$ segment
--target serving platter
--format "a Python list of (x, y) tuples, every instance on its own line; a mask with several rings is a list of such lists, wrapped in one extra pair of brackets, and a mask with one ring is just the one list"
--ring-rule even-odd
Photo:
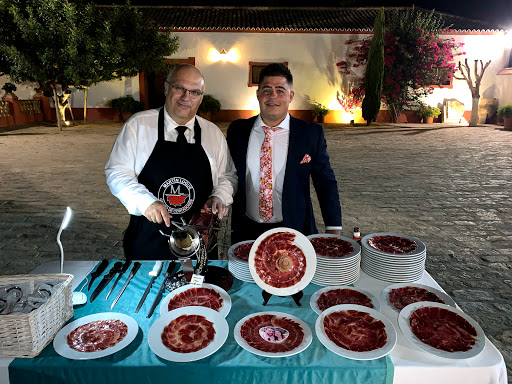
[(435, 294), (444, 301), (444, 303), (452, 307), (456, 308), (456, 304), (454, 300), (450, 296), (443, 292), (433, 287), (425, 285), (413, 283), (395, 283), (397, 284), (392, 284), (384, 288), (381, 293), (381, 301), (389, 308), (398, 313), (401, 311), (394, 307), (392, 303), (389, 300), (389, 294), (392, 290), (401, 288), (410, 287), (414, 287), (424, 289), (429, 291)]
[(371, 300), (374, 310), (380, 311), (380, 303), (377, 297), (370, 293), (364, 290), (345, 285), (340, 285), (338, 286), (329, 286), (318, 290), (311, 296), (310, 301), (310, 306), (317, 314), (321, 314), (322, 312), (318, 306), (317, 303), (318, 300), (323, 293), (339, 289), (347, 289), (361, 293), (367, 296)]

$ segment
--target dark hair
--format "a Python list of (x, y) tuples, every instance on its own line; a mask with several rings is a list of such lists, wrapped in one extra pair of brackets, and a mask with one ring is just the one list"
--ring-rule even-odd
[(290, 87), (293, 85), (293, 78), (291, 73), (289, 69), (284, 65), (280, 63), (272, 63), (263, 68), (261, 72), (259, 77), (258, 86), (260, 86), (263, 81), (265, 77), (278, 76), (285, 78)]

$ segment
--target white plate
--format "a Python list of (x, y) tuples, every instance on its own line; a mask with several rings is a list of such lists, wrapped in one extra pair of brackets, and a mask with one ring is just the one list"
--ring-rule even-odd
[[(90, 315), (77, 319), (63, 327), (57, 334), (53, 341), (53, 347), (58, 354), (66, 358), (76, 360), (83, 360), (94, 359), (104, 357), (119, 351), (130, 344), (136, 338), (139, 328), (137, 322), (131, 317), (125, 314), (109, 312), (104, 312)], [(126, 324), (128, 328), (127, 335), (118, 343), (112, 347), (96, 352), (83, 352), (77, 351), (69, 347), (67, 343), (67, 337), (73, 330), (82, 325), (99, 320), (111, 320), (119, 320)]]
[[(361, 239), (361, 244), (363, 249), (366, 249), (375, 254), (386, 255), (391, 255), (401, 257), (406, 257), (412, 255), (416, 255), (422, 253), (426, 251), (426, 247), (424, 243), (418, 238), (407, 235), (394, 233), (389, 233), (385, 232), (383, 233), (375, 233), (369, 234), (365, 236)], [(416, 250), (411, 252), (407, 253), (394, 254), (381, 251), (374, 248), (369, 245), (368, 242), (369, 239), (376, 236), (395, 236), (405, 238), (416, 242), (417, 246)]]
[[(211, 284), (203, 283), (201, 288), (207, 288), (212, 289), (218, 293), (219, 293), (222, 300), (222, 306), (219, 312), (223, 317), (227, 316), (231, 308), (232, 303), (229, 294), (223, 289), (218, 286)], [(160, 315), (162, 316), (169, 312), (168, 305), (171, 299), (177, 295), (190, 289), (199, 288), (190, 284), (187, 284), (176, 289), (172, 291), (161, 301), (160, 308)]]
[(250, 243), (256, 241), (254, 240), (245, 240), (247, 241), (243, 241), (233, 244), (228, 250), (228, 257), (229, 257), (233, 260), (238, 261), (238, 262), (247, 264), (247, 262), (238, 258), (234, 255), (234, 249), (240, 245), (247, 243)]
[[(398, 316), (398, 323), (402, 332), (411, 343), (422, 350), (437, 356), (452, 359), (465, 359), (473, 357), (479, 354), (483, 349), (485, 345), (485, 336), (483, 331), (477, 322), (463, 312), (457, 309), (445, 304), (429, 302), (420, 302), (416, 303), (412, 303), (401, 310)], [(471, 324), (475, 329), (477, 333), (477, 341), (470, 350), (463, 352), (449, 352), (438, 349), (422, 342), (411, 330), (409, 320), (412, 313), (418, 309), (425, 307), (436, 307), (446, 309), (459, 315)]]
[(376, 311), (380, 311), (380, 303), (377, 297), (368, 292), (361, 289), (356, 289), (356, 288), (344, 285), (338, 286), (329, 286), (321, 289), (317, 291), (311, 296), (310, 301), (310, 306), (317, 314), (321, 314), (322, 311), (317, 307), (317, 301), (321, 294), (332, 290), (339, 289), (347, 289), (355, 291), (363, 294), (367, 296), (371, 301)]
[(399, 283), (386, 286), (381, 293), (381, 301), (387, 305), (391, 309), (398, 313), (401, 312), (391, 304), (389, 300), (389, 294), (392, 290), (400, 288), (409, 287), (415, 287), (424, 289), (429, 291), (435, 294), (440, 298), (448, 305), (452, 307), (456, 308), (456, 304), (450, 296), (443, 292), (435, 288), (426, 285), (410, 283)]
[[(152, 351), (161, 358), (169, 361), (178, 362), (187, 362), (199, 360), (208, 356), (220, 349), (227, 339), (229, 332), (229, 327), (225, 318), (216, 311), (206, 307), (194, 306), (178, 308), (164, 314), (153, 323), (148, 333), (148, 343)], [(212, 322), (215, 332), (214, 340), (204, 348), (196, 352), (184, 353), (175, 352), (169, 349), (162, 343), (161, 336), (165, 327), (173, 320), (183, 315), (197, 315), (204, 316), (208, 321)]]
[[(277, 358), (291, 356), (301, 352), (307, 348), (312, 343), (312, 332), (308, 325), (300, 319), (294, 316), (285, 313), (269, 311), (267, 312), (260, 312), (251, 314), (246, 316), (236, 323), (234, 330), (234, 337), (236, 342), (244, 349), (256, 355), (267, 357)], [(242, 337), (240, 331), (242, 326), (246, 321), (255, 316), (265, 315), (267, 314), (282, 317), (292, 320), (300, 325), (304, 334), (303, 340), (301, 344), (293, 350), (285, 352), (265, 352), (257, 349), (249, 345)]]
[[(250, 251), (249, 260), (249, 266), (252, 277), (257, 285), (268, 293), (279, 296), (287, 296), (295, 294), (305, 288), (311, 281), (315, 272), (317, 263), (315, 250), (309, 240), (301, 233), (293, 229), (281, 227), (267, 231), (258, 237)], [(279, 232), (295, 233), (295, 238), (293, 244), (301, 249), (306, 259), (306, 270), (301, 280), (292, 286), (284, 288), (278, 288), (267, 284), (259, 277), (254, 264), (255, 253), (260, 243), (270, 235)]]
[(317, 255), (318, 258), (323, 260), (334, 261), (346, 260), (352, 258), (356, 256), (361, 252), (361, 248), (359, 244), (354, 240), (340, 235), (330, 234), (313, 234), (306, 237), (310, 240), (314, 238), (325, 238), (334, 237), (351, 243), (354, 249), (352, 253), (342, 257), (332, 257)]
[[(343, 357), (356, 360), (373, 360), (384, 356), (391, 352), (395, 346), (397, 341), (397, 335), (394, 327), (388, 318), (379, 312), (364, 306), (349, 304), (344, 304), (331, 307), (322, 312), (317, 319), (315, 326), (315, 330), (318, 338), (323, 345), (332, 352)], [(362, 352), (351, 351), (338, 346), (328, 338), (325, 332), (323, 322), (325, 317), (333, 312), (343, 311), (345, 310), (355, 310), (367, 313), (374, 318), (383, 322), (385, 326), (385, 330), (387, 335), (387, 340), (384, 346), (375, 350)]]

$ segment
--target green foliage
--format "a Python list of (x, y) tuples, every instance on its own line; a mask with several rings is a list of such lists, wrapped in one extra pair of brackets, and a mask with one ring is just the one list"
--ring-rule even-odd
[(441, 113), (440, 109), (436, 107), (430, 107), (432, 106), (422, 104), (416, 111), (419, 117), (421, 118), (428, 117), (432, 117), (437, 118)]
[(7, 93), (11, 93), (17, 90), (17, 89), (16, 85), (10, 82), (6, 82), (2, 87), (2, 91), (3, 90)]
[(323, 104), (317, 102), (313, 102), (313, 106), (312, 113), (313, 118), (321, 117), (325, 117), (326, 115), (330, 113), (330, 110), (326, 107), (322, 105)]
[(120, 112), (135, 113), (144, 110), (144, 103), (136, 100), (130, 95), (126, 95), (128, 96), (116, 98), (108, 101), (106, 106), (122, 111)]
[(207, 94), (205, 94), (199, 107), (198, 110), (199, 113), (206, 114), (211, 113), (211, 115), (215, 115), (217, 113), (221, 110), (221, 102), (211, 95)]
[(381, 8), (375, 20), (374, 27), (374, 34), (370, 45), (366, 70), (365, 82), (364, 86), (365, 90), (365, 96), (362, 105), (362, 115), (369, 125), (372, 121), (376, 121), (380, 109), (382, 88), (383, 84), (384, 68), (384, 43), (385, 21), (384, 8)]
[(512, 104), (508, 104), (499, 108), (497, 112), (499, 117), (505, 118), (504, 117), (508, 118), (512, 117)]

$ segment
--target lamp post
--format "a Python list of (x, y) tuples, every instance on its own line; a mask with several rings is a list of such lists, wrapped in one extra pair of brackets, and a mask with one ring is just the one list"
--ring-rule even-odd
[(61, 275), (63, 273), (64, 253), (61, 241), (60, 242), (60, 237), (62, 232), (67, 226), (70, 220), (72, 213), (71, 207), (67, 207), (66, 212), (63, 219), (61, 224), (59, 230), (57, 237), (57, 242), (59, 246), (61, 254), (61, 258), (60, 271)]

